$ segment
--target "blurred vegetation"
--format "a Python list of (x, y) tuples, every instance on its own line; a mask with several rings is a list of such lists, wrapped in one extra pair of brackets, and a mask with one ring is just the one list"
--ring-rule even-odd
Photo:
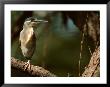
[[(11, 14), (11, 27), (12, 31), (11, 38), (12, 43), (11, 44), (11, 56), (12, 56), (21, 60), (26, 61), (27, 61), (22, 55), (19, 43), (19, 36), (20, 32), (23, 28), (23, 24), (26, 18), (33, 16), (37, 17), (39, 19), (48, 20), (49, 22), (45, 24), (40, 24), (36, 30), (35, 29), (36, 39), (37, 37), (36, 46), (36, 50), (32, 58), (31, 63), (32, 64), (44, 67), (45, 68), (58, 76), (64, 77), (65, 76), (74, 76), (74, 77), (78, 76), (79, 71), (78, 70), (78, 62), (80, 57), (81, 37), (81, 32), (78, 28), (74, 23), (74, 22), (71, 18), (67, 17), (66, 20), (66, 24), (64, 21), (63, 12), (59, 11), (60, 12), (54, 11), (55, 12), (45, 11), (12, 11)], [(91, 57), (88, 47), (88, 44), (93, 51), (94, 49), (94, 45), (93, 45), (91, 40), (86, 38), (85, 37), (83, 47), (81, 63), (81, 74), (84, 70), (84, 68), (88, 63), (90, 59), (90, 55)], [(16, 75), (17, 77), (17, 72)]]

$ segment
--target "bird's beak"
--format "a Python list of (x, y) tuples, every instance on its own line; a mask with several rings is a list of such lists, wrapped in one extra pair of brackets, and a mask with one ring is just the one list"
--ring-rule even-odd
[(36, 19), (38, 20), (34, 20), (34, 22), (41, 23), (45, 23), (49, 22), (44, 20), (40, 20)]

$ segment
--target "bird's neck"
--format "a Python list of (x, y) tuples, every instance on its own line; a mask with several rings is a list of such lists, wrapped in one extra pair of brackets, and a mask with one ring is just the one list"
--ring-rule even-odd
[(24, 27), (22, 28), (26, 31), (33, 31), (34, 33), (34, 31), (33, 27)]

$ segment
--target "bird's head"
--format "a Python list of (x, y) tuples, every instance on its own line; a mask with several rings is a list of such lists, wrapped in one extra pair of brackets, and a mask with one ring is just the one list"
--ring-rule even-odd
[(38, 20), (38, 19), (34, 17), (30, 17), (26, 19), (24, 23), (24, 26), (29, 27), (34, 27), (41, 23), (45, 23), (49, 21), (42, 20)]

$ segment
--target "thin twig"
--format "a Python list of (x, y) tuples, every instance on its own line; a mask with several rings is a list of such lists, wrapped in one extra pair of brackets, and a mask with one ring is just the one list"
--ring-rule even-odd
[(79, 75), (80, 77), (80, 73), (81, 69), (80, 71), (81, 65), (82, 53), (83, 44), (84, 38), (84, 31), (82, 35), (81, 46), (80, 52), (79, 65)]
[(89, 51), (92, 57), (92, 52), (90, 46), (88, 46), (89, 50)]

